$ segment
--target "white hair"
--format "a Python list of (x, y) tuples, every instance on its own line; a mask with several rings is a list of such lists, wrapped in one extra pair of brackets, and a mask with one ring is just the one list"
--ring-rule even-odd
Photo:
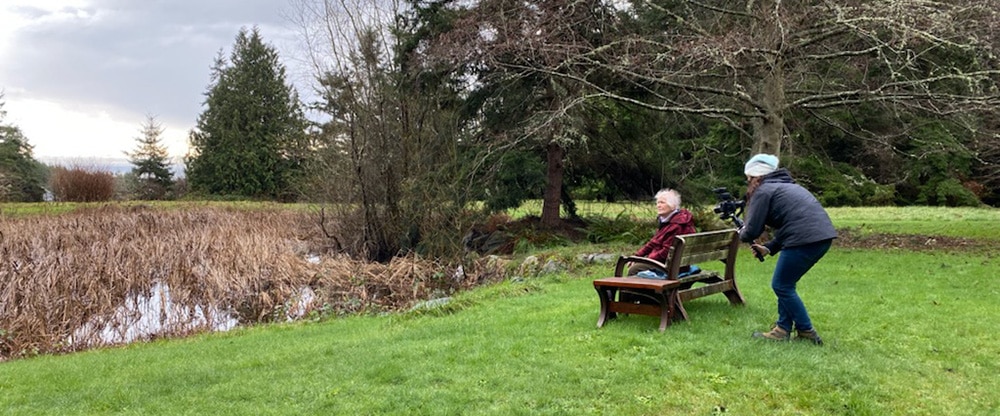
[(680, 194), (676, 191), (672, 189), (662, 189), (655, 194), (655, 200), (658, 201), (662, 198), (664, 202), (676, 209), (680, 208), (681, 204), (681, 198)]

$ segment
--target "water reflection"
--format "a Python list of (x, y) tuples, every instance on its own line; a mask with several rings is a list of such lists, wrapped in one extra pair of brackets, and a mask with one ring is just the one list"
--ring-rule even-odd
[(192, 305), (179, 305), (171, 299), (169, 286), (160, 282), (156, 282), (149, 293), (141, 293), (130, 296), (123, 305), (119, 306), (111, 317), (95, 319), (74, 331), (69, 344), (82, 343), (89, 346), (102, 344), (106, 345), (128, 343), (158, 335), (185, 333), (200, 330), (226, 331), (238, 326), (238, 321), (231, 313), (212, 306)]

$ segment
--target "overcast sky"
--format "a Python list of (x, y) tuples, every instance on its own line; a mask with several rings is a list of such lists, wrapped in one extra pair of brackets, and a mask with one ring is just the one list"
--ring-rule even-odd
[(286, 18), (288, 3), (282, 0), (1, 0), (0, 5), (0, 88), (3, 92), (7, 115), (3, 122), (21, 127), (39, 160), (55, 157), (84, 158), (125, 157), (123, 152), (135, 150), (139, 131), (147, 115), (153, 115), (166, 129), (163, 140), (171, 155), (182, 156), (187, 150), (187, 134), (200, 114), (213, 60), (221, 48), (228, 57), (237, 34), (242, 27), (258, 26), (264, 40), (277, 49), (289, 72), (289, 80), (304, 97), (309, 88), (303, 81), (307, 76), (296, 64), (296, 31)]

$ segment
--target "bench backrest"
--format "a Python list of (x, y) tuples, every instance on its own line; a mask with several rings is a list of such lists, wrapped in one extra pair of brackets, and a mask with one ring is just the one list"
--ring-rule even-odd
[[(738, 235), (735, 229), (727, 229), (693, 234), (681, 235), (677, 236), (670, 250), (666, 265), (671, 276), (677, 276), (680, 267), (695, 264), (702, 264), (719, 259), (725, 263), (725, 279), (733, 279), (734, 267), (739, 245)], [(679, 256), (674, 254), (679, 252)]]

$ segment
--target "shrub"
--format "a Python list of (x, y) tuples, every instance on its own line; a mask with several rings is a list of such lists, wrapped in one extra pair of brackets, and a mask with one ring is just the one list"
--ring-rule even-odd
[(613, 218), (609, 218), (601, 216), (590, 216), (586, 217), (587, 227), (587, 241), (594, 243), (600, 243), (621, 242), (636, 245), (641, 245), (655, 233), (656, 227), (652, 220), (639, 221), (621, 212)]
[(897, 201), (899, 205), (972, 206), (980, 205), (979, 197), (971, 190), (965, 187), (958, 178), (968, 178), (972, 172), (972, 166), (978, 157), (962, 143), (968, 139), (961, 134), (961, 130), (939, 121), (925, 121), (916, 128), (913, 133), (914, 140), (909, 140), (900, 150), (911, 156), (902, 168), (904, 176), (897, 186)]
[[(734, 228), (734, 225), (731, 220), (724, 220), (720, 219), (719, 214), (714, 211), (714, 205), (709, 207), (703, 206), (694, 206), (688, 207), (689, 211), (692, 213), (694, 222), (698, 231), (703, 232)], [(741, 218), (746, 216), (741, 215)]]
[(115, 192), (115, 179), (113, 173), (106, 171), (89, 171), (79, 167), (68, 168), (55, 166), (52, 170), (50, 185), (53, 197), (56, 201), (67, 202), (90, 202), (111, 200)]
[(895, 191), (893, 185), (881, 185), (865, 175), (857, 167), (844, 163), (832, 163), (821, 161), (817, 156), (791, 159), (789, 167), (797, 181), (815, 194), (817, 198), (826, 207), (845, 206), (872, 206), (891, 205), (895, 197)]
[(187, 196), (190, 191), (186, 177), (180, 177), (182, 178), (175, 179), (172, 187), (171, 194), (169, 197), (171, 199), (181, 199)]
[(130, 172), (123, 175), (116, 177), (116, 195), (115, 199), (124, 200), (161, 200), (174, 199), (171, 190), (172, 184), (168, 182), (164, 182), (148, 178), (139, 178), (134, 172)]
[(964, 206), (977, 206), (982, 205), (977, 196), (963, 185), (959, 180), (952, 178), (948, 178), (932, 184), (928, 184), (923, 188), (918, 196), (917, 202), (924, 205), (940, 205), (953, 207)]

